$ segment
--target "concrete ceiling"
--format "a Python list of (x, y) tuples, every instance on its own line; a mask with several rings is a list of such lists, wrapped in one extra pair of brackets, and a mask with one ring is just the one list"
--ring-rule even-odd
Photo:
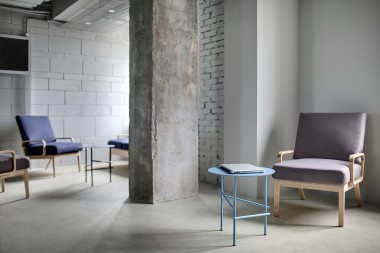
[[(70, 29), (90, 31), (94, 32), (105, 33), (115, 30), (121, 26), (127, 24), (129, 21), (129, 0), (63, 0), (53, 0), (53, 20), (63, 21), (62, 27)], [(68, 2), (72, 2), (71, 4), (62, 10), (62, 6), (66, 6)], [(55, 10), (59, 9), (59, 11)]]
[(33, 8), (37, 6), (43, 2), (45, 1), (43, 0), (0, 0), (0, 4), (3, 4), (11, 6), (16, 6), (26, 8)]
[(43, 2), (47, 2), (51, 5), (52, 19), (61, 22), (61, 26), (68, 29), (88, 31), (100, 33), (106, 33), (111, 32), (129, 23), (129, 0), (53, 0), (49, 1), (45, 0), (0, 0), (0, 5), (10, 6), (15, 8), (15, 11), (22, 8), (23, 9), (37, 10)]

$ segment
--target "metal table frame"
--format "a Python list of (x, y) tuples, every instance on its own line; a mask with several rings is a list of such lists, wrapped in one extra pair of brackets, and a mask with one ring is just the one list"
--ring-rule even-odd
[[(90, 171), (91, 173), (91, 186), (93, 186), (93, 172), (94, 170), (98, 170), (109, 169), (110, 181), (111, 182), (112, 169), (111, 152), (111, 148), (115, 147), (113, 146), (115, 145), (108, 145), (90, 144), (81, 145), (84, 150), (85, 154), (85, 181), (87, 184), (87, 172)], [(108, 148), (109, 150), (109, 160), (97, 160), (93, 159), (93, 149), (96, 148)], [(107, 163), (108, 165), (107, 167), (95, 168), (94, 167), (94, 163)], [(90, 160), (88, 164), (88, 157), (87, 152), (89, 148), (90, 150)], [(90, 167), (90, 169), (87, 168)]]
[[(267, 233), (267, 217), (271, 214), (267, 211), (270, 207), (267, 203), (267, 187), (268, 175), (274, 174), (274, 170), (269, 168), (263, 168), (264, 172), (260, 173), (238, 174), (232, 174), (226, 171), (219, 167), (213, 167), (208, 170), (210, 173), (218, 175), (221, 179), (221, 183), (219, 191), (220, 193), (220, 231), (223, 231), (223, 209), (224, 202), (224, 198), (233, 210), (233, 246), (236, 246), (236, 221), (240, 219), (252, 218), (256, 217), (260, 217), (264, 216), (264, 235), (268, 234)], [(260, 177), (264, 176), (265, 180), (264, 191), (264, 204), (255, 202), (241, 198), (237, 198), (237, 177)], [(237, 215), (237, 201), (265, 208), (263, 213), (257, 213), (248, 215), (240, 216)], [(224, 176), (232, 176), (234, 181), (233, 190), (233, 196), (227, 195), (224, 191)], [(232, 199), (233, 203), (229, 200)]]

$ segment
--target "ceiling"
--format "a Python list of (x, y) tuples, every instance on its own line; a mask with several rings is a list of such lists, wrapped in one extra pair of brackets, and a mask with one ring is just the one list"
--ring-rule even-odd
[(111, 32), (129, 23), (129, 0), (53, 0), (49, 1), (43, 0), (0, 0), (0, 5), (10, 7), (15, 11), (20, 10), (41, 11), (43, 5), (43, 9), (45, 12), (47, 4), (50, 7), (48, 11), (53, 20), (58, 21), (63, 28), (103, 33)]
[(33, 8), (37, 6), (43, 2), (45, 1), (43, 0), (0, 0), (1, 5), (2, 4), (5, 4), (11, 6), (16, 6), (26, 8)]

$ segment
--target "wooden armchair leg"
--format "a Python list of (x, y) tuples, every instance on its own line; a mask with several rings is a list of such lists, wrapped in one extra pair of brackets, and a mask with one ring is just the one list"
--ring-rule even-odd
[(80, 173), (81, 171), (81, 160), (79, 152), (77, 155), (78, 170)]
[(29, 178), (28, 171), (26, 168), (25, 171), (23, 175), (24, 182), (25, 188), (26, 199), (27, 198), (29, 198)]
[(357, 207), (361, 207), (362, 206), (361, 202), (360, 189), (359, 184), (358, 184), (354, 186), (354, 189), (356, 201)]
[(340, 187), (339, 190), (339, 222), (339, 226), (342, 227), (344, 226), (345, 207), (345, 192), (343, 187)]
[(305, 200), (305, 196), (303, 188), (298, 188), (298, 190), (301, 200)]
[(49, 160), (45, 168), (45, 170), (47, 170), (50, 164), (52, 159), (49, 159)]
[(5, 192), (5, 179), (3, 176), (1, 179), (1, 186), (2, 192)]
[(52, 158), (53, 162), (53, 176), (56, 177), (56, 158), (54, 157)]
[(274, 180), (274, 216), (277, 217), (279, 216), (280, 208), (279, 204), (280, 196), (280, 185), (278, 181), (279, 180)]

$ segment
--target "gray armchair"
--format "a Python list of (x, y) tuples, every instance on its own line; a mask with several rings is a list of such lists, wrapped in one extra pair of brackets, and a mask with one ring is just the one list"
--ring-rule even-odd
[[(298, 188), (301, 199), (305, 199), (305, 197), (303, 189), (307, 189), (338, 192), (339, 196), (339, 226), (344, 226), (345, 198), (345, 192), (354, 188), (357, 206), (360, 207), (361, 203), (359, 183), (363, 181), (365, 157), (363, 151), (366, 117), (366, 113), (300, 113), (295, 149), (279, 152), (277, 157), (278, 161), (273, 167), (276, 173), (272, 175), (274, 179), (274, 216), (279, 216), (280, 210), (280, 187), (289, 187)], [(293, 159), (289, 160), (282, 159), (288, 154), (293, 154)]]
[(5, 178), (7, 178), (19, 176), (23, 176), (24, 181), (26, 198), (29, 198), (29, 182), (28, 169), (30, 165), (29, 158), (24, 156), (20, 156), (16, 155), (14, 151), (10, 150), (4, 150), (0, 152), (0, 171), (1, 187), (3, 193), (5, 190)]

